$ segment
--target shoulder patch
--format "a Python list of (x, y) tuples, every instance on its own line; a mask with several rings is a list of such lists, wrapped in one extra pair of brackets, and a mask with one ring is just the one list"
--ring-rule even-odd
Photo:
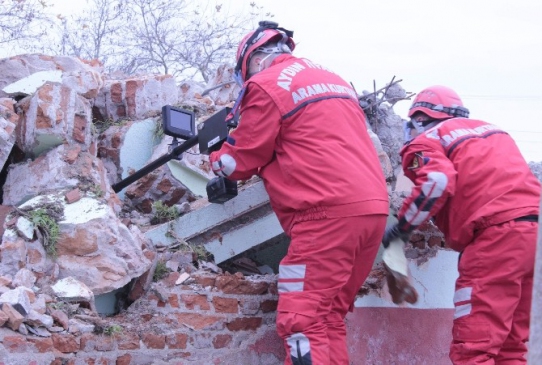
[(429, 158), (425, 157), (424, 157), (422, 152), (418, 152), (420, 153), (415, 153), (415, 155), (411, 162), (410, 166), (407, 168), (410, 170), (414, 170), (420, 168), (426, 164), (429, 160)]

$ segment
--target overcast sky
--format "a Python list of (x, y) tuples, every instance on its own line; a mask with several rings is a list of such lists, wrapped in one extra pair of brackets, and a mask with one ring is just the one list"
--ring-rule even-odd
[[(293, 31), (297, 46), (294, 54), (307, 57), (332, 69), (354, 85), (358, 91), (372, 89), (374, 80), (378, 89), (395, 76), (406, 91), (417, 92), (430, 85), (441, 84), (455, 89), (471, 112), (471, 117), (481, 119), (504, 128), (514, 137), (528, 161), (542, 161), (542, 2), (534, 0), (452, 0), (353, 0), (347, 1), (262, 0), (257, 1), (275, 15), (274, 20), (284, 27)], [(405, 118), (410, 101), (396, 103), (395, 112)]]
[[(382, 87), (395, 76), (406, 91), (417, 92), (430, 85), (441, 84), (455, 89), (471, 112), (471, 116), (497, 125), (508, 131), (516, 140), (527, 161), (542, 161), (542, 2), (537, 0), (329, 0), (223, 0), (224, 8), (236, 9), (241, 6), (247, 9), (250, 2), (255, 1), (274, 15), (273, 19), (281, 26), (294, 31), (294, 39), (297, 44), (295, 55), (309, 58), (335, 71), (358, 90), (372, 90), (374, 81), (377, 88)], [(60, 9), (78, 6), (83, 0), (52, 0)], [(393, 109), (405, 119), (410, 102), (401, 100)]]

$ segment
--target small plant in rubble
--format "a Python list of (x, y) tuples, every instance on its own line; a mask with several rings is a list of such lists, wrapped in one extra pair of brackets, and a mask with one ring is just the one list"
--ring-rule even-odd
[(123, 330), (122, 326), (118, 325), (112, 325), (105, 327), (103, 333), (106, 335), (110, 336), (114, 336), (123, 332)]
[(153, 208), (154, 216), (151, 220), (151, 224), (158, 224), (167, 222), (175, 219), (179, 217), (180, 215), (178, 211), (174, 205), (170, 207), (165, 204), (161, 201), (155, 201), (153, 204)]
[(199, 261), (208, 261), (211, 255), (212, 254), (208, 252), (204, 246), (200, 245), (194, 245), (196, 244), (192, 245), (191, 244), (192, 249), (196, 256), (196, 260)]
[(49, 215), (45, 209), (40, 208), (29, 213), (29, 217), (38, 230), (41, 234), (43, 238), (43, 242), (42, 243), (47, 253), (52, 256), (56, 258), (56, 244), (58, 240), (60, 231), (59, 226), (55, 220)]
[(23, 216), (33, 223), (35, 230), (42, 242), (42, 244), (48, 254), (56, 258), (56, 246), (60, 233), (60, 228), (57, 222), (63, 219), (63, 209), (61, 204), (57, 203), (49, 203), (37, 207), (35, 206), (16, 209), (19, 215)]
[(166, 276), (170, 271), (167, 267), (165, 262), (163, 261), (158, 261), (153, 275), (153, 282), (156, 282), (160, 280)]
[(96, 184), (93, 184), (90, 190), (95, 196), (99, 198), (104, 197), (105, 193), (102, 189), (100, 185)]
[(162, 124), (163, 123), (161, 118), (159, 118), (155, 120), (155, 124), (153, 133), (153, 137), (155, 141), (161, 141), (165, 135)]
[(126, 118), (119, 118), (118, 120), (114, 120), (114, 119), (109, 118), (104, 120), (94, 119), (92, 124), (93, 128), (93, 132), (100, 134), (104, 132), (109, 128), (113, 126), (121, 126), (125, 124), (130, 119)]

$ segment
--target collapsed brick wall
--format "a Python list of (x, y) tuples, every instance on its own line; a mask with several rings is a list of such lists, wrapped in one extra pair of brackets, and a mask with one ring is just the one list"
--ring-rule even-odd
[(275, 312), (278, 298), (277, 293), (276, 276), (272, 275), (245, 277), (241, 274), (216, 274), (198, 271), (182, 284), (175, 284), (181, 274), (175, 272), (159, 282), (153, 284), (148, 291), (125, 311), (113, 317), (94, 319), (94, 324), (86, 329), (74, 326), (48, 337), (25, 336), (5, 328), (0, 328), (0, 365), (40, 365), (44, 364), (61, 365), (81, 365), (98, 364), (102, 365), (195, 364), (208, 364), (265, 365), (280, 364), (284, 356), (283, 346), (275, 331)]

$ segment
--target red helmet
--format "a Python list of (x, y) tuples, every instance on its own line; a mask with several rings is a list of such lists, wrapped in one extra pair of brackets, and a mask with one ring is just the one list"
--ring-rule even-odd
[(457, 93), (448, 87), (436, 85), (426, 88), (418, 94), (409, 110), (408, 116), (411, 117), (417, 112), (422, 112), (434, 119), (445, 119), (455, 117), (461, 117), (468, 118), (469, 114), (469, 110), (463, 106), (463, 104)]
[[(248, 62), (252, 53), (257, 50), (269, 53), (289, 53), (294, 50), (295, 44), (292, 38), (293, 32), (283, 28), (279, 28), (277, 23), (266, 21), (261, 21), (259, 24), (259, 28), (247, 34), (241, 41), (238, 47), (236, 56), (237, 60), (237, 65), (235, 69), (236, 76), (241, 78), (241, 80), (246, 81), (248, 69)], [(263, 48), (264, 45), (273, 41), (278, 41), (278, 47), (268, 48)]]

